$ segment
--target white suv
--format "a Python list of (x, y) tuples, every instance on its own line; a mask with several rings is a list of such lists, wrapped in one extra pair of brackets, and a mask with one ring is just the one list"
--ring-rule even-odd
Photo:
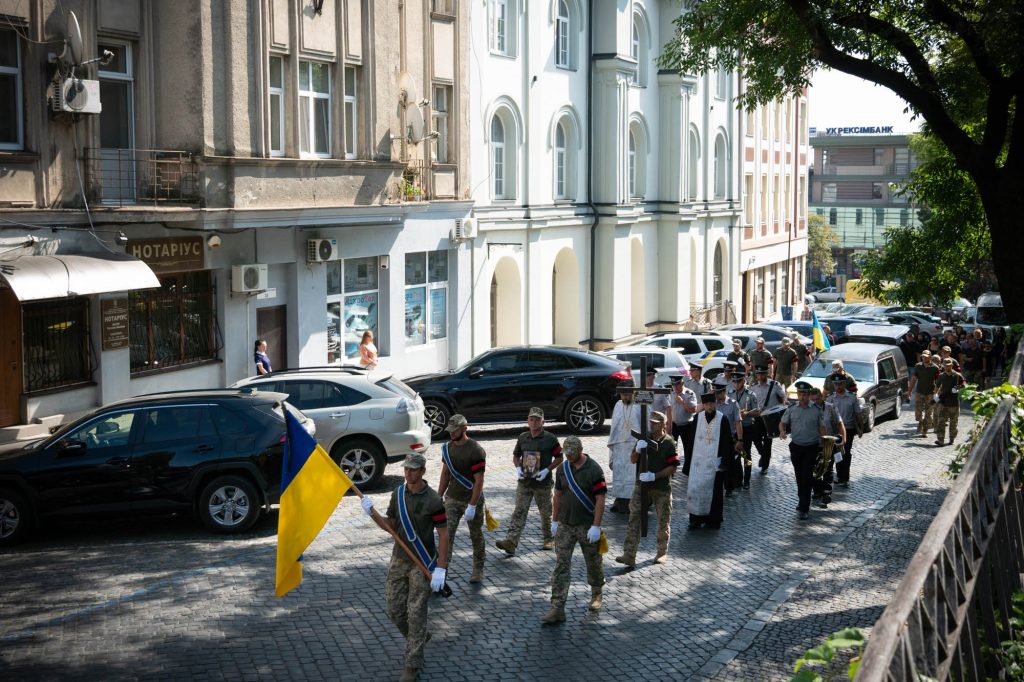
[(658, 347), (673, 349), (682, 354), (689, 363), (698, 363), (710, 353), (723, 350), (727, 353), (732, 349), (732, 337), (715, 333), (699, 332), (659, 332), (639, 340), (629, 347), (654, 345)]
[(381, 479), (387, 464), (403, 460), (411, 452), (425, 452), (430, 442), (430, 431), (425, 422), (423, 402), (411, 388), (390, 374), (343, 366), (328, 366), (279, 371), (242, 380), (234, 384), (233, 388), (247, 387), (288, 394), (288, 401), (315, 422), (317, 440), (360, 489), (371, 487)]

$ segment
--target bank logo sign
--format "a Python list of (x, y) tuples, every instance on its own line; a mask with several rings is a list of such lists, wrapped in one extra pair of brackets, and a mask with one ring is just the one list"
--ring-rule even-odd
[(829, 136), (836, 135), (861, 134), (894, 134), (894, 126), (854, 126), (852, 127), (829, 127), (824, 129), (824, 134)]

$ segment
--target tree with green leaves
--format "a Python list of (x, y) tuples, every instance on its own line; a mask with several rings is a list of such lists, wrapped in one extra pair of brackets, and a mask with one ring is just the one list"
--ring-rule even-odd
[(991, 261), (991, 240), (983, 208), (974, 181), (959, 168), (946, 147), (928, 134), (911, 137), (911, 146), (921, 163), (912, 173), (911, 180), (903, 191), (920, 205), (920, 225), (887, 228), (884, 234), (885, 243), (881, 251), (868, 254), (864, 262), (861, 288), (870, 296), (893, 303), (908, 305), (928, 302), (945, 303), (955, 299), (968, 289), (973, 296), (991, 287), (993, 280)]
[(832, 275), (835, 267), (835, 262), (832, 251), (835, 246), (839, 245), (841, 241), (838, 235), (831, 227), (823, 216), (812, 214), (808, 220), (808, 247), (807, 262), (810, 269), (818, 272), (819, 276), (827, 278)]
[(1015, 115), (1024, 89), (1024, 2), (1010, 0), (688, 0), (687, 10), (675, 20), (676, 37), (666, 45), (660, 65), (684, 73), (702, 73), (722, 67), (741, 72), (745, 85), (739, 103), (747, 109), (804, 91), (815, 68), (828, 67), (887, 87), (907, 102), (909, 108), (924, 119), (928, 131), (947, 148), (952, 159), (975, 183), (991, 237), (993, 263), (1008, 316), (1012, 321), (1024, 321), (1024, 287), (1018, 274), (1024, 261), (1024, 242), (1016, 228), (1024, 209), (1024, 118)]

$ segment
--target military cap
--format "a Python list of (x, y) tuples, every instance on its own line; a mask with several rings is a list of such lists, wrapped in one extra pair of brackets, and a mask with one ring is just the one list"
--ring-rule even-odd
[(799, 381), (795, 383), (795, 388), (798, 393), (809, 393), (813, 387), (811, 384), (805, 381)]
[(788, 337), (784, 336), (781, 340), (782, 345), (789, 345), (791, 341), (792, 340)]
[(657, 411), (652, 411), (649, 417), (649, 421), (656, 424), (660, 424), (664, 425), (666, 423), (666, 419), (665, 415), (661, 412)]
[(946, 358), (942, 360), (943, 364), (943, 365), (947, 365), (951, 366), (955, 363), (954, 362), (952, 358)]
[(577, 454), (582, 453), (583, 449), (582, 441), (577, 436), (569, 436), (564, 439), (562, 449), (565, 454)]
[(544, 412), (542, 408), (534, 406), (529, 409), (528, 418), (533, 417), (538, 417), (542, 419), (544, 418)]
[(740, 339), (733, 339), (732, 342), (733, 345), (736, 345), (741, 346), (742, 344), (742, 340)]
[(921, 353), (922, 357), (931, 357), (932, 353), (928, 350), (926, 349)]
[(844, 366), (842, 360), (838, 359), (836, 359), (832, 361), (832, 367), (835, 368), (841, 368)]
[(690, 372), (695, 370), (701, 373), (703, 369), (702, 365), (693, 363), (695, 364), (690, 364), (689, 368)]
[(713, 384), (716, 388), (716, 391), (721, 390), (725, 390), (728, 386), (728, 381), (724, 375), (719, 375), (713, 382)]
[(421, 469), (426, 467), (426, 459), (424, 455), (420, 453), (409, 453), (406, 457), (403, 463), (403, 467), (409, 469)]
[(764, 374), (768, 373), (768, 368), (769, 367), (761, 365), (763, 366), (759, 366), (755, 367), (754, 372), (758, 374)]
[(674, 374), (670, 375), (670, 381), (674, 384), (681, 383), (683, 379), (682, 375), (678, 374)]
[(618, 382), (618, 388), (631, 388), (636, 386), (632, 378), (626, 378), (628, 379), (623, 379)]
[(468, 426), (468, 422), (464, 416), (460, 414), (453, 414), (449, 419), (445, 430), (450, 433), (463, 426)]
[(766, 342), (765, 341), (765, 340), (762, 336), (758, 336), (757, 338), (756, 336), (755, 342), (762, 343)]

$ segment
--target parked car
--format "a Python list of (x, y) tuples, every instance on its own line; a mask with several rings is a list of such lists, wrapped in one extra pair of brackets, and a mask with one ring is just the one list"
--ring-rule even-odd
[[(899, 346), (905, 336), (910, 330), (909, 326), (896, 324), (860, 322), (847, 325), (846, 336), (842, 339), (842, 343), (869, 343), (893, 346)], [(839, 345), (839, 339), (836, 344)]]
[(673, 374), (688, 370), (689, 364), (685, 358), (675, 349), (652, 346), (623, 346), (599, 352), (600, 354), (620, 361), (629, 365), (635, 383), (640, 386), (640, 367), (642, 358), (646, 358), (648, 368), (653, 368), (656, 372), (656, 385), (663, 385), (669, 383), (668, 377)]
[(932, 313), (941, 319), (953, 323), (960, 321), (965, 308), (970, 308), (973, 304), (967, 299), (962, 297), (943, 304), (937, 304), (932, 307)]
[(544, 411), (546, 421), (564, 421), (577, 434), (592, 434), (600, 428), (618, 397), (616, 390), (618, 382), (631, 376), (624, 363), (598, 353), (557, 346), (511, 346), (485, 351), (456, 370), (413, 376), (403, 380), (423, 399), (426, 420), (434, 438), (442, 434), (450, 414), (461, 413), (472, 423), (524, 423), (530, 406), (540, 406)]
[[(800, 380), (809, 383), (814, 387), (822, 388), (826, 377), (832, 373), (832, 361), (842, 360), (845, 371), (857, 381), (858, 396), (863, 399), (867, 415), (867, 431), (873, 430), (877, 417), (888, 414), (898, 419), (903, 409), (903, 396), (908, 388), (909, 372), (903, 355), (898, 347), (873, 343), (848, 343), (837, 345), (818, 355), (801, 375)], [(795, 384), (787, 390), (790, 400), (797, 400)]]
[(846, 303), (836, 312), (842, 316), (853, 316), (868, 308), (874, 307), (872, 303)]
[(831, 332), (838, 342), (838, 341), (846, 336), (846, 331), (849, 325), (855, 323), (863, 323), (864, 320), (852, 317), (820, 317), (819, 320), (823, 326), (829, 326)]
[[(765, 349), (772, 352), (781, 346), (782, 337), (791, 338), (794, 330), (777, 324), (736, 324), (717, 327), (714, 331), (729, 336), (744, 336), (751, 333), (755, 339), (759, 335), (765, 339)], [(801, 335), (801, 343), (809, 344), (813, 341), (807, 336)]]
[(712, 332), (661, 332), (644, 337), (630, 346), (654, 346), (674, 349), (686, 358), (687, 362), (694, 362), (700, 359), (706, 353), (721, 350), (731, 351), (732, 343), (732, 338), (726, 335), (722, 335), (716, 331)]
[(431, 434), (424, 417), (424, 404), (415, 391), (389, 373), (368, 371), (349, 367), (328, 366), (279, 371), (238, 381), (234, 386), (287, 394), (289, 402), (314, 421), (319, 442), (357, 487), (365, 489), (376, 485), (383, 475), (387, 464), (402, 461), (407, 454), (425, 451), (430, 443)]
[[(242, 389), (169, 392), (133, 398), (107, 405), (63, 427), (47, 438), (0, 445), (0, 547), (25, 539), (37, 524), (47, 519), (66, 518), (80, 519), (107, 514), (194, 513), (211, 531), (236, 534), (253, 526), (263, 510), (279, 500), (285, 429), (286, 394)], [(294, 413), (300, 420), (308, 421), (298, 410)]]
[(900, 324), (910, 326), (917, 324), (922, 332), (926, 332), (932, 336), (941, 336), (943, 331), (943, 326), (940, 319), (934, 316), (918, 311), (911, 311), (904, 310), (886, 313), (883, 317), (893, 324)]
[(807, 295), (813, 298), (815, 302), (823, 302), (827, 303), (834, 302), (845, 302), (845, 291), (832, 287), (826, 287), (815, 291), (807, 292)]

